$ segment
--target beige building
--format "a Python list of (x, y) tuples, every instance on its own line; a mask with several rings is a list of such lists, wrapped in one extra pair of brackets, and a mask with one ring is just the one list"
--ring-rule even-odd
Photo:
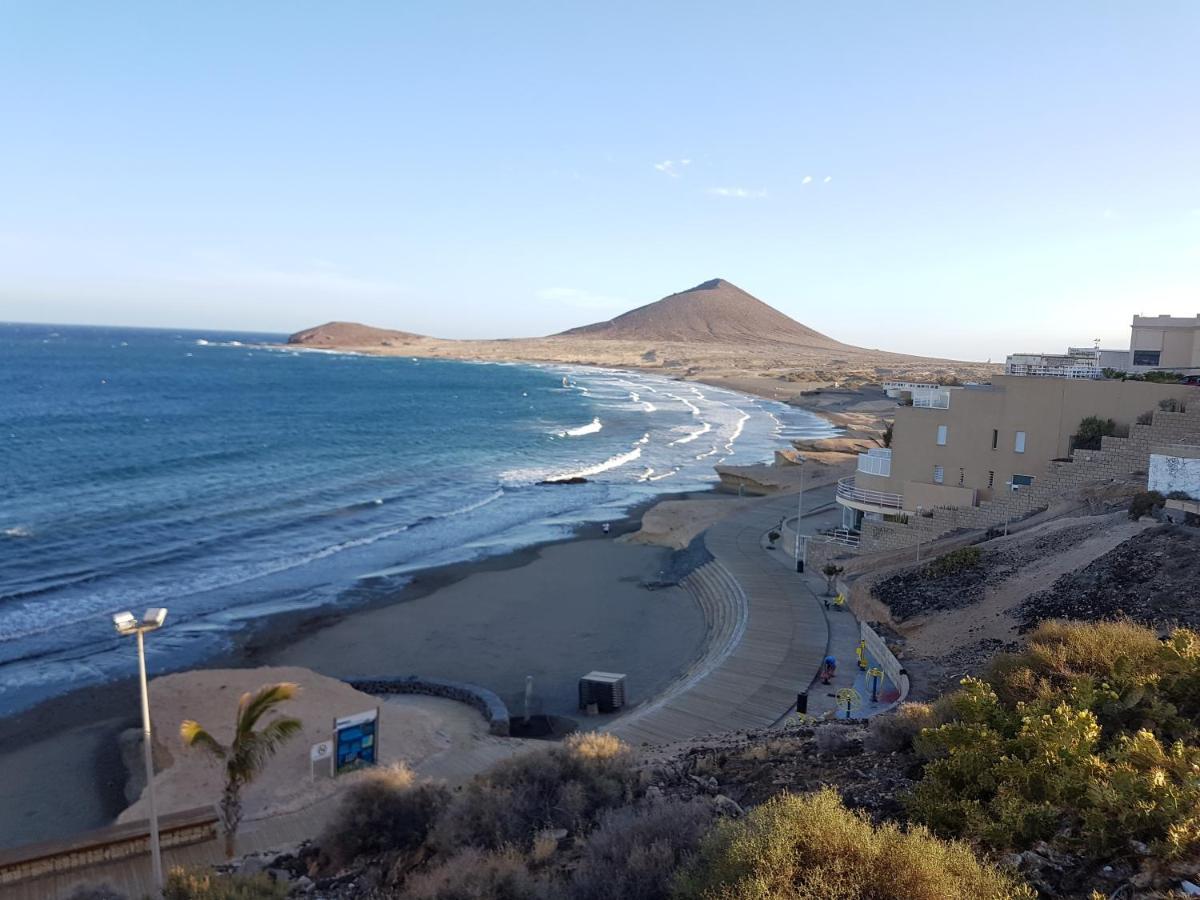
[(1193, 317), (1174, 317), (1167, 315), (1153, 316), (1133, 316), (1130, 350), (1131, 359), (1128, 371), (1139, 372), (1155, 369), (1173, 370), (1191, 374), (1200, 373), (1200, 315)]
[(845, 527), (857, 528), (864, 519), (945, 507), (974, 506), (1008, 489), (1008, 485), (1029, 486), (1047, 471), (1051, 461), (1069, 456), (1080, 421), (1090, 415), (1113, 420), (1121, 434), (1143, 414), (1158, 409), (1161, 400), (1172, 399), (1185, 403), (1200, 393), (1195, 387), (1130, 381), (998, 376), (992, 384), (938, 389), (913, 395), (912, 404), (897, 407), (891, 449), (860, 454), (857, 474), (839, 485), (837, 500), (843, 506)]

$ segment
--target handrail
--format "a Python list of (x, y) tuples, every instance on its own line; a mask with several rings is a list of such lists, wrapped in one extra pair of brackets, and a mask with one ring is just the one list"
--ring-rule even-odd
[(903, 495), (866, 489), (856, 488), (855, 483), (855, 478), (853, 476), (839, 479), (837, 489), (837, 498), (868, 504), (874, 506), (902, 511), (904, 500)]

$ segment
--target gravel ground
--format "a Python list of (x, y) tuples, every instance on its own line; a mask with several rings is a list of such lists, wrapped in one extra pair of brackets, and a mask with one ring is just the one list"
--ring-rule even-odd
[(1031, 595), (1019, 608), (1022, 630), (1028, 630), (1045, 618), (1096, 620), (1127, 616), (1144, 624), (1164, 627), (1177, 624), (1193, 628), (1200, 627), (1200, 530), (1176, 525), (1162, 525), (1145, 531), (1098, 558), (1081, 570), (1060, 577), (1048, 588)]

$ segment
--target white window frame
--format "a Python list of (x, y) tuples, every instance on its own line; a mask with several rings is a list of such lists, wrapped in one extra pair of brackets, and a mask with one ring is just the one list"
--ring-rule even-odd
[(943, 424), (937, 426), (936, 441), (937, 445), (944, 446), (947, 444), (948, 434), (948, 426)]
[(1027, 433), (1024, 431), (1016, 431), (1014, 441), (1014, 453), (1024, 453), (1026, 448)]
[(933, 482), (936, 484), (944, 484), (944, 467), (939, 465), (934, 465)]

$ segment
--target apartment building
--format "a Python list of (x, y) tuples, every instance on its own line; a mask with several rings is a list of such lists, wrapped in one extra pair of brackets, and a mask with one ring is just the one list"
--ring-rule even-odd
[(1159, 408), (1159, 402), (1168, 399), (1200, 403), (1200, 392), (1195, 387), (1129, 381), (1010, 376), (999, 376), (990, 384), (921, 391), (911, 405), (897, 406), (891, 448), (860, 454), (857, 474), (840, 482), (837, 497), (846, 527), (857, 528), (864, 519), (945, 507), (974, 506), (1013, 486), (1029, 486), (1045, 473), (1053, 460), (1069, 456), (1080, 421), (1090, 415), (1113, 419), (1119, 430), (1128, 428), (1142, 414)]
[(1189, 374), (1200, 373), (1200, 314), (1194, 317), (1173, 317), (1168, 315), (1150, 316), (1134, 316), (1131, 327), (1130, 364), (1128, 371), (1141, 372), (1157, 369), (1173, 370)]

